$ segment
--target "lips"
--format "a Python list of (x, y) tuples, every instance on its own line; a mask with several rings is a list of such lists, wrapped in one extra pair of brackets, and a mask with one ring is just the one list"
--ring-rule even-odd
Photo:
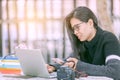
[(78, 39), (81, 39), (81, 36), (79, 35), (77, 35)]

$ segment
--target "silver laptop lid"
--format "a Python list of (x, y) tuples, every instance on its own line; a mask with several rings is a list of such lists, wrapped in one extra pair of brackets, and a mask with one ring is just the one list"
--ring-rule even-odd
[(46, 77), (50, 77), (50, 74), (49, 74), (44, 60), (41, 52), (39, 49), (16, 49), (15, 52), (16, 52), (16, 56), (17, 56), (21, 66), (22, 70), (25, 75), (33, 76)]

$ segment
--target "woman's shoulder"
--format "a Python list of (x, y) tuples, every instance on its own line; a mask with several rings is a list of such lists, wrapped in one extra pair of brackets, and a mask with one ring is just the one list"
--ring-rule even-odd
[(109, 40), (116, 39), (117, 41), (117, 38), (115, 34), (111, 32), (104, 30), (102, 32), (102, 37), (103, 35), (104, 39), (111, 39)]
[(100, 28), (98, 30), (99, 40), (101, 40), (103, 42), (117, 42), (119, 45), (119, 40), (118, 39), (114, 33), (106, 30), (104, 30)]
[(103, 28), (98, 27), (97, 31), (98, 35), (101, 35), (101, 37), (116, 37), (114, 33), (106, 30), (101, 29)]

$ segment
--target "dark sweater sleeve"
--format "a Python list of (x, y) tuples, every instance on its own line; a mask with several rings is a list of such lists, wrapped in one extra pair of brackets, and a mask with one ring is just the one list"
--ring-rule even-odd
[(49, 65), (54, 67), (55, 69), (55, 71), (60, 68), (61, 65), (57, 63), (50, 63)]
[(115, 80), (120, 80), (120, 61), (116, 59), (112, 59), (110, 60), (104, 65), (95, 65), (83, 62), (79, 60), (76, 66), (76, 70), (79, 71), (85, 72), (87, 74), (91, 76), (104, 76), (112, 78)]

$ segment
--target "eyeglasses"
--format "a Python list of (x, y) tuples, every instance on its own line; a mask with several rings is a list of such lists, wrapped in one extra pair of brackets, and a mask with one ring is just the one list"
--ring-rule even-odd
[(81, 23), (74, 25), (72, 29), (74, 30), (72, 31), (78, 31), (79, 30), (80, 24), (84, 23), (82, 21)]

